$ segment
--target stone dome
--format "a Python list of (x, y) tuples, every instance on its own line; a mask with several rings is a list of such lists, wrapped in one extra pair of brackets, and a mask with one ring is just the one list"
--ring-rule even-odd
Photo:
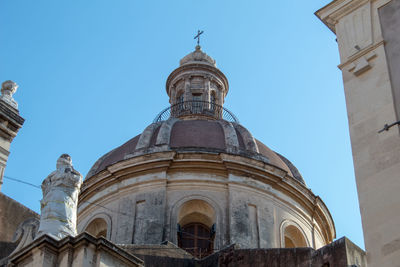
[[(252, 135), (231, 112), (222, 107), (229, 88), (227, 77), (215, 66), (215, 61), (201, 50), (199, 46), (194, 51), (182, 59), (179, 66), (168, 77), (166, 85), (170, 106), (161, 111), (152, 123), (141, 133), (98, 159), (87, 175), (80, 192), (78, 214), (78, 231), (97, 229), (92, 235), (100, 234), (118, 244), (158, 244), (166, 240), (186, 250), (194, 256), (204, 255), (236, 243), (243, 248), (274, 248), (294, 246), (319, 248), (331, 242), (335, 236), (334, 224), (328, 209), (319, 197), (314, 195), (306, 186), (302, 177), (294, 165), (284, 157), (270, 149)], [(198, 243), (196, 235), (187, 238), (184, 233), (198, 229), (207, 233), (206, 242)]]
[(208, 153), (222, 153), (233, 154), (249, 158), (255, 159), (282, 169), (299, 182), (305, 185), (304, 180), (295, 166), (286, 158), (270, 149), (260, 141), (254, 138), (250, 132), (240, 124), (223, 120), (209, 120), (197, 119), (187, 120), (175, 118), (171, 118), (167, 120), (151, 124), (140, 134), (101, 157), (93, 166), (88, 173), (86, 178), (89, 178), (107, 169), (107, 167), (130, 158), (147, 154), (166, 151), (170, 151)]
[(204, 52), (202, 51), (200, 45), (196, 46), (195, 51), (192, 52), (184, 57), (180, 60), (180, 66), (185, 65), (183, 64), (200, 63), (207, 64), (216, 67), (216, 61)]

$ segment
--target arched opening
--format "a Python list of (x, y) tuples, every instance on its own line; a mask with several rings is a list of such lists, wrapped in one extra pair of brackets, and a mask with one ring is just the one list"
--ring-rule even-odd
[(178, 246), (184, 249), (197, 258), (201, 258), (211, 254), (214, 248), (214, 239), (216, 231), (215, 220), (215, 211), (208, 203), (202, 200), (190, 200), (182, 205), (178, 214), (178, 227), (177, 231), (178, 241)]
[(210, 104), (211, 102), (210, 107), (210, 109), (213, 111), (215, 111), (216, 107), (215, 105), (216, 103), (216, 98), (215, 93), (216, 92), (212, 91), (210, 97)]
[(105, 220), (101, 218), (96, 218), (86, 227), (85, 231), (92, 235), (96, 237), (102, 237), (107, 238), (107, 224)]
[(184, 96), (183, 92), (180, 91), (177, 96), (176, 98), (176, 102), (178, 110), (179, 111), (183, 110), (184, 100)]
[(287, 248), (303, 247), (307, 247), (307, 243), (304, 236), (300, 230), (295, 226), (293, 225), (288, 225), (290, 226), (285, 227), (284, 234), (284, 247)]
[(177, 97), (176, 98), (176, 103), (183, 103), (184, 101), (184, 96), (183, 92), (179, 92)]
[(203, 107), (203, 101), (202, 97), (203, 97), (201, 93), (195, 93), (193, 94), (192, 95), (192, 111), (195, 115), (196, 114), (202, 113)]

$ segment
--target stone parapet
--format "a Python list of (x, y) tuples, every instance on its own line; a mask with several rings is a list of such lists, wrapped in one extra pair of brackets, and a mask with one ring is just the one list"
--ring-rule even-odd
[(124, 267), (131, 267), (144, 266), (143, 261), (120, 248), (104, 238), (96, 238), (86, 233), (73, 237), (69, 236), (61, 240), (57, 240), (47, 235), (44, 235), (37, 239), (29, 245), (13, 254), (9, 257), (7, 266), (24, 266), (47, 267), (57, 267), (80, 266), (91, 267), (104, 266), (115, 267), (119, 266)]

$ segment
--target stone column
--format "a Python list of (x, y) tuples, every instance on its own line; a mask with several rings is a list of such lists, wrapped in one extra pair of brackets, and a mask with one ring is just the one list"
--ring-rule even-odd
[(223, 90), (217, 85), (216, 88), (217, 88), (216, 92), (217, 102), (216, 100), (217, 104), (218, 104), (222, 106), (223, 106), (224, 100)]
[(175, 104), (176, 102), (177, 92), (175, 86), (171, 86), (170, 89), (170, 101), (169, 101), (171, 105)]
[(210, 77), (205, 77), (204, 82), (205, 93), (203, 97), (203, 100), (207, 102), (210, 102)]

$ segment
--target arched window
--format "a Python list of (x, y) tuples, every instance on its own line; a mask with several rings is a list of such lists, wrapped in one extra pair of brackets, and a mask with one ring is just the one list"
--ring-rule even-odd
[(184, 249), (197, 258), (201, 258), (211, 254), (214, 248), (214, 239), (216, 231), (215, 220), (215, 211), (208, 203), (202, 200), (190, 200), (181, 206), (178, 216), (177, 234), (178, 238), (178, 246)]
[(202, 98), (202, 94), (193, 94), (192, 97), (192, 113), (197, 114), (202, 113), (203, 105)]
[(175, 111), (179, 112), (183, 110), (183, 105), (184, 99), (183, 92), (179, 92), (177, 97), (176, 98), (176, 106), (177, 110)]
[(184, 96), (182, 92), (180, 92), (177, 97), (176, 99), (176, 103), (183, 103), (184, 101)]
[(92, 235), (96, 237), (102, 237), (107, 238), (107, 224), (105, 220), (101, 218), (96, 218), (86, 227), (85, 231)]
[(303, 234), (296, 226), (292, 225), (288, 225), (284, 230), (284, 247), (287, 248), (304, 247), (308, 247), (307, 243)]

